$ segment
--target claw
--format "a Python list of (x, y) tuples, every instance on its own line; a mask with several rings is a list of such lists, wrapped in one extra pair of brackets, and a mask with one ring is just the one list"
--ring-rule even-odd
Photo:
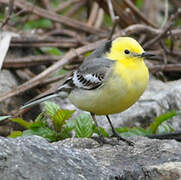
[(97, 141), (100, 145), (101, 146), (105, 145), (103, 144), (108, 144), (114, 146), (118, 145), (120, 143), (117, 141), (118, 142), (114, 141), (110, 140), (112, 141), (110, 141), (106, 139), (102, 136), (97, 136), (99, 137), (92, 137), (93, 139)]
[(113, 131), (113, 137), (116, 137), (119, 143), (119, 140), (126, 142), (129, 146), (134, 146), (136, 144), (134, 143), (133, 142), (126, 139), (122, 137), (115, 131)]

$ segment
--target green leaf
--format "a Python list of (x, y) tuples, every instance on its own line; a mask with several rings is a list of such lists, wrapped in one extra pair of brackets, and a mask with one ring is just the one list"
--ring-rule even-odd
[[(108, 131), (107, 133), (106, 131), (103, 127), (99, 127), (101, 134), (105, 137), (109, 137)], [(99, 135), (97, 127), (96, 127), (94, 123), (93, 128), (93, 132)]]
[(88, 57), (90, 54), (91, 56), (91, 53), (93, 52), (89, 51), (83, 54), (85, 55), (83, 56)]
[(113, 23), (111, 17), (107, 14), (105, 12), (104, 17), (104, 22), (106, 26), (111, 27), (113, 26)]
[(116, 132), (120, 133), (121, 136), (144, 136), (152, 134), (153, 133), (149, 130), (151, 129), (145, 129), (140, 127), (136, 127), (130, 128), (125, 127), (121, 128), (116, 128)]
[(42, 47), (40, 48), (42, 52), (52, 55), (60, 56), (65, 54), (65, 52), (64, 51), (60, 51), (58, 48), (52, 47)]
[(45, 118), (45, 113), (43, 112), (39, 114), (37, 118), (36, 118), (34, 122), (32, 122), (32, 124), (30, 128), (32, 129), (33, 128), (46, 127), (47, 127), (47, 122)]
[(49, 139), (51, 142), (56, 140), (56, 133), (54, 131), (47, 127), (39, 127), (41, 128), (36, 128), (30, 129), (23, 131), (23, 134), (21, 135), (26, 136), (36, 135)]
[(171, 111), (167, 112), (163, 114), (158, 117), (157, 116), (152, 124), (151, 122), (151, 126), (150, 124), (149, 129), (153, 132), (151, 133), (155, 134), (158, 128), (161, 124), (169, 119), (170, 119), (175, 116), (177, 115), (176, 111)]
[(65, 128), (65, 130), (69, 132), (70, 131), (74, 129), (75, 129), (76, 124), (76, 120), (75, 119), (71, 119), (71, 120), (66, 121)]
[(11, 117), (12, 116), (0, 116), (0, 121), (6, 120), (7, 119)]
[(76, 125), (75, 127), (76, 137), (80, 138), (87, 137), (91, 137), (93, 133), (93, 128), (92, 117), (91, 119), (90, 115), (86, 114), (81, 114), (76, 118), (75, 119)]
[(17, 137), (22, 136), (22, 131), (13, 131), (8, 137), (12, 138), (16, 138)]
[(136, 0), (136, 7), (140, 9), (142, 8), (143, 4), (143, 0)]
[(42, 112), (36, 117), (35, 122), (37, 122), (42, 121), (42, 120), (44, 117), (44, 112)]
[(67, 73), (68, 71), (69, 70), (62, 69), (58, 71), (60, 72), (57, 74), (62, 75), (63, 75)]
[(43, 29), (48, 28), (52, 28), (52, 22), (50, 20), (46, 19), (37, 19), (39, 20), (26, 21), (28, 22), (24, 25), (24, 29), (29, 30), (37, 28), (45, 28)]
[(173, 132), (175, 131), (173, 127), (169, 124), (165, 122), (163, 123), (157, 128), (157, 132), (155, 133), (160, 134), (161, 134)]
[(165, 45), (168, 47), (170, 47), (172, 42), (171, 43), (171, 39), (165, 39)]
[(52, 118), (60, 108), (58, 105), (53, 102), (47, 101), (45, 103), (45, 109), (47, 114)]
[(125, 127), (121, 127), (123, 128), (116, 128), (116, 132), (121, 133), (127, 132), (132, 128)]
[(62, 127), (65, 123), (66, 119), (67, 121), (75, 111), (76, 110), (69, 111), (71, 110), (58, 110), (54, 116), (52, 117), (53, 121), (53, 123), (54, 127), (57, 132), (61, 132), (62, 128)]
[(32, 123), (33, 122), (28, 122), (24, 120), (21, 118), (11, 118), (11, 121), (17, 123), (22, 126), (26, 128), (27, 129), (29, 129), (31, 127)]
[[(50, 2), (52, 7), (54, 8), (58, 8), (56, 7), (60, 4), (60, 0), (51, 0)], [(62, 2), (63, 2), (63, 1), (62, 0)]]
[(68, 138), (71, 138), (72, 136), (72, 134), (68, 131), (64, 129), (60, 132), (56, 133), (56, 141), (61, 140)]

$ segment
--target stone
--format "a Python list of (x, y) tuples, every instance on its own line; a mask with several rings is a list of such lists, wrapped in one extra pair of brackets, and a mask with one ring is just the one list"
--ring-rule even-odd
[[(8, 70), (2, 70), (0, 73), (0, 94), (2, 95), (8, 92), (14, 88), (18, 85), (18, 82), (14, 75)], [(8, 99), (0, 103), (0, 114), (7, 114), (12, 110), (14, 110), (18, 108), (18, 104), (21, 104), (22, 102), (20, 97), (18, 98), (19, 97), (14, 97), (10, 99)]]
[[(135, 143), (134, 147), (129, 146), (123, 142), (119, 142), (119, 144), (115, 146), (107, 145), (100, 146), (97, 142), (92, 139), (83, 138), (79, 139), (74, 138), (52, 143), (50, 143), (44, 138), (37, 136), (25, 136), (14, 139), (0, 137), (0, 180), (23, 180), (28, 179), (33, 180), (37, 179), (50, 180), (107, 180), (113, 180), (117, 179), (124, 180), (165, 180), (163, 179), (172, 180), (176, 180), (181, 178), (181, 144), (173, 140), (159, 140), (149, 139), (145, 137), (133, 137), (128, 139)], [(112, 139), (111, 141), (116, 141), (116, 139)]]

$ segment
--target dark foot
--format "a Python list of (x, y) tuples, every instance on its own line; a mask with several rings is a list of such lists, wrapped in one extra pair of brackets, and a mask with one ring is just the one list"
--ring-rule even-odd
[(102, 136), (97, 136), (99, 137), (92, 137), (93, 139), (97, 141), (100, 145), (101, 146), (105, 145), (103, 144), (108, 144), (114, 146), (119, 144), (119, 142), (118, 141), (114, 141), (111, 139), (110, 141), (106, 139)]
[(128, 140), (123, 138), (116, 132), (114, 127), (108, 115), (106, 115), (106, 117), (111, 127), (113, 135), (113, 137), (116, 137), (119, 143), (119, 140), (126, 142), (129, 146), (134, 146), (134, 143)]
[(116, 137), (119, 143), (119, 140), (126, 142), (129, 146), (134, 146), (134, 143), (133, 142), (121, 137), (117, 132), (113, 131), (113, 137)]

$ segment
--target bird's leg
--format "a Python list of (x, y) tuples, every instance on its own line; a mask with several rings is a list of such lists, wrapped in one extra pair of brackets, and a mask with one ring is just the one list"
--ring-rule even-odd
[(130, 146), (134, 146), (134, 143), (128, 140), (123, 138), (116, 132), (114, 127), (108, 115), (106, 115), (106, 117), (111, 127), (112, 131), (114, 137), (117, 137), (118, 141), (121, 140), (125, 142)]
[(106, 140), (103, 136), (99, 128), (98, 124), (96, 120), (95, 115), (94, 113), (91, 113), (92, 118), (97, 128), (99, 136), (98, 138), (95, 138), (101, 146), (104, 144), (109, 144), (113, 146), (117, 145), (117, 143), (110, 141)]
[(98, 131), (99, 137), (99, 143), (102, 145), (106, 143), (106, 141), (103, 136), (99, 128), (98, 124), (96, 120), (95, 115), (94, 113), (90, 113), (93, 120), (95, 124)]

